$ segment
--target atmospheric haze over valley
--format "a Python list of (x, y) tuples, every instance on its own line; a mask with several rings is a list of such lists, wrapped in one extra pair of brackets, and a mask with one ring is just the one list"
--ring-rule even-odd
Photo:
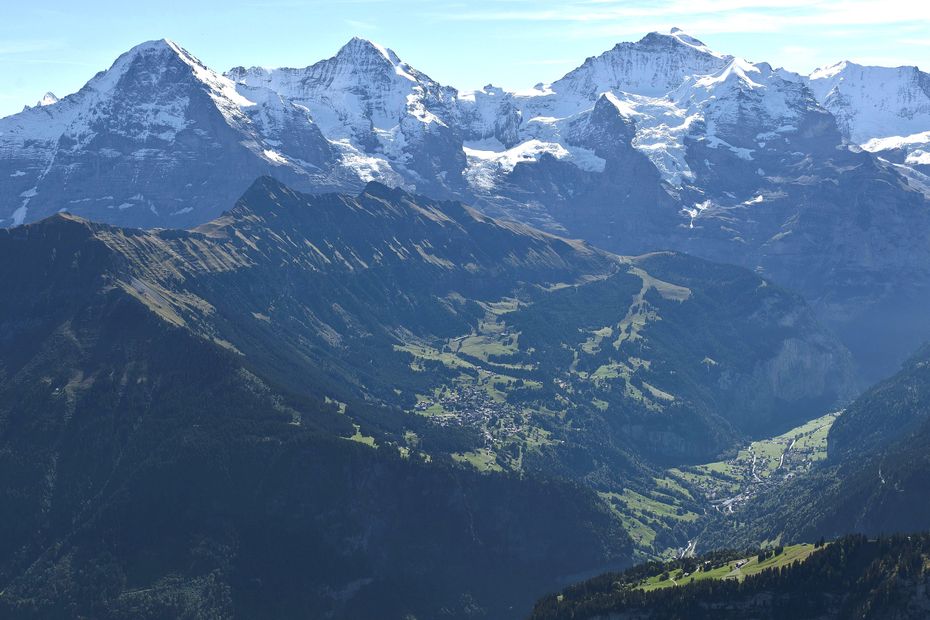
[(930, 220), (930, 76), (914, 66), (869, 66), (841, 60), (805, 75), (704, 45), (696, 33), (674, 28), (615, 44), (552, 82), (519, 91), (491, 84), (471, 92), (441, 84), (383, 45), (357, 36), (324, 59), (298, 68), (209, 67), (196, 57), (197, 40), (139, 42), (73, 94), (51, 93), (0, 121), (0, 616), (6, 618), (677, 618), (930, 618)]

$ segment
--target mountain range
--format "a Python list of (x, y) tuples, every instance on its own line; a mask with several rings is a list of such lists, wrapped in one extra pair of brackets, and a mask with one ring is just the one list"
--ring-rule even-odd
[[(0, 605), (6, 614), (22, 617), (217, 614), (316, 613), (355, 618), (369, 613), (501, 617), (576, 575), (631, 563), (636, 546), (617, 520), (609, 498), (645, 497), (666, 465), (702, 461), (746, 439), (791, 427), (846, 399), (854, 388), (850, 355), (816, 320), (803, 299), (746, 270), (669, 253), (623, 257), (513, 223), (489, 218), (457, 202), (432, 200), (371, 182), (361, 194), (304, 195), (264, 176), (224, 215), (190, 231), (122, 229), (65, 214), (0, 232), (0, 275), (9, 294), (0, 301), (0, 521)], [(671, 521), (656, 546), (687, 543)], [(325, 570), (305, 557), (327, 557)], [(697, 516), (682, 512), (682, 527)]]
[[(22, 618), (302, 617), (511, 618), (537, 605), (536, 617), (586, 617), (604, 613), (667, 618), (685, 609), (744, 617), (754, 605), (772, 617), (795, 607), (832, 618), (885, 607), (893, 590), (923, 610), (927, 539), (839, 539), (816, 553), (801, 543), (784, 556), (782, 544), (927, 529), (929, 350), (930, 254), (930, 77), (913, 67), (865, 67), (845, 62), (804, 75), (718, 52), (678, 28), (614, 46), (551, 83), (515, 92), (491, 85), (470, 93), (441, 84), (374, 42), (353, 38), (333, 57), (302, 68), (212, 70), (172, 40), (150, 41), (130, 49), (73, 95), (45, 97), (0, 122), (0, 486), (0, 616)], [(773, 572), (647, 597), (639, 589), (697, 569), (694, 553), (706, 551), (709, 565), (743, 559), (748, 548)], [(806, 608), (812, 578), (825, 589)], [(765, 564), (774, 545), (784, 565)], [(855, 581), (864, 596), (842, 594)]]
[(257, 176), (270, 175), (303, 192), (358, 191), (370, 180), (432, 196), (465, 200), (485, 213), (587, 241), (608, 250), (632, 255), (664, 248), (744, 266), (804, 294), (821, 317), (854, 352), (867, 379), (889, 374), (909, 352), (912, 332), (927, 336), (919, 318), (930, 293), (927, 190), (920, 129), (927, 130), (928, 76), (915, 68), (867, 68), (845, 63), (804, 76), (716, 52), (678, 29), (615, 46), (552, 83), (522, 93), (491, 86), (465, 93), (439, 83), (401, 60), (395, 52), (363, 39), (352, 39), (331, 58), (300, 69), (234, 68), (220, 75), (170, 40), (151, 41), (133, 48), (79, 91), (58, 101), (54, 96), (0, 121), (0, 224), (17, 225), (62, 211), (123, 226), (183, 228), (204, 223), (228, 208)]

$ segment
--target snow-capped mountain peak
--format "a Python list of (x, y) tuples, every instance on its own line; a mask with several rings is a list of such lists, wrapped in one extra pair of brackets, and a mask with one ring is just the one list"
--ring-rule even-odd
[(930, 124), (930, 75), (913, 66), (889, 67), (865, 66), (848, 61), (844, 61), (815, 71), (808, 76), (807, 83), (821, 104), (836, 116), (840, 128), (849, 140), (857, 144), (863, 144), (874, 139), (895, 136), (906, 136), (926, 131)]
[(854, 65), (855, 64), (845, 60), (828, 66), (815, 69), (809, 76), (809, 79), (814, 80), (829, 79), (841, 73), (850, 65)]
[(417, 99), (427, 99), (431, 97), (455, 97), (454, 89), (445, 88), (427, 76), (400, 59), (396, 53), (385, 47), (365, 39), (355, 37), (343, 46), (333, 57), (296, 71), (302, 74), (301, 83), (303, 92), (294, 93), (312, 99), (328, 100), (333, 103), (337, 93), (348, 92), (359, 97), (359, 103), (375, 114), (383, 112), (392, 117), (406, 109), (410, 95)]
[(752, 78), (760, 79), (762, 76), (762, 70), (757, 66), (743, 59), (734, 57), (726, 67), (717, 73), (698, 78), (695, 82), (695, 86), (709, 89), (725, 83), (744, 85), (750, 88), (760, 88), (763, 86)]
[(59, 99), (55, 94), (49, 91), (39, 100), (38, 100), (34, 106), (26, 105), (24, 106), (23, 111), (28, 110), (34, 107), (40, 108), (58, 103)]
[(339, 64), (349, 64), (361, 71), (372, 70), (376, 71), (389, 68), (398, 76), (412, 82), (416, 82), (415, 71), (400, 59), (394, 51), (372, 41), (358, 37), (354, 37), (342, 47), (333, 58)]
[[(132, 68), (156, 72), (165, 71), (174, 63), (179, 62), (187, 66), (195, 79), (208, 88), (211, 97), (227, 118), (238, 115), (237, 109), (255, 105), (237, 92), (233, 81), (209, 68), (188, 51), (169, 39), (161, 39), (147, 42), (133, 48), (117, 60), (112, 69), (104, 74), (111, 79), (101, 81), (98, 87), (120, 78), (124, 72)], [(156, 79), (153, 74), (149, 79)]]
[[(146, 165), (169, 177), (183, 162), (205, 158), (201, 174), (217, 174), (212, 159), (231, 153), (238, 159), (224, 163), (239, 179), (260, 170), (310, 189), (320, 186), (354, 189), (370, 179), (426, 193), (480, 200), (508, 216), (530, 195), (542, 226), (554, 222), (539, 205), (570, 198), (592, 183), (617, 183), (636, 171), (637, 185), (652, 177), (658, 203), (690, 194), (731, 206), (756, 198), (759, 185), (780, 167), (799, 165), (814, 153), (829, 155), (842, 142), (833, 119), (814, 98), (809, 89), (824, 84), (837, 102), (844, 102), (851, 78), (868, 68), (845, 62), (819, 71), (809, 78), (718, 52), (678, 27), (623, 43), (588, 59), (558, 81), (523, 92), (491, 86), (466, 94), (435, 81), (383, 45), (357, 37), (345, 43), (330, 57), (302, 68), (235, 68), (221, 76), (168, 38), (143, 43), (126, 52), (76, 94), (0, 121), (0, 149), (22, 155), (21, 163), (9, 163), (9, 196), (6, 222), (21, 223), (28, 205), (30, 219), (54, 207), (46, 192), (48, 170), (58, 170), (72, 193), (76, 177), (62, 155), (83, 156), (82, 167), (100, 161), (112, 163), (112, 179), (136, 178), (117, 170), (118, 165), (155, 179)], [(100, 208), (131, 210), (140, 191), (115, 198), (96, 198), (103, 206), (83, 213), (105, 213), (109, 221), (123, 221)], [(912, 156), (904, 163), (925, 162), (924, 138), (900, 142)], [(910, 94), (919, 95), (924, 74), (907, 67), (896, 79), (911, 76)], [(171, 205), (166, 211), (173, 214), (189, 208)], [(535, 192), (555, 188), (553, 196)]]
[(36, 106), (45, 106), (52, 105), (58, 102), (59, 98), (55, 94), (51, 92), (46, 92), (46, 94), (37, 102)]
[[(334, 56), (303, 68), (260, 69), (234, 68), (225, 75), (241, 86), (269, 88), (283, 98), (306, 109), (324, 135), (341, 153), (342, 160), (362, 181), (379, 180), (396, 185), (402, 183), (396, 169), (419, 165), (411, 151), (414, 145), (421, 145), (442, 133), (444, 142), (451, 140), (449, 126), (454, 116), (457, 90), (441, 85), (403, 61), (391, 49), (357, 36), (341, 47)], [(460, 143), (456, 148), (455, 157), (464, 161)], [(428, 167), (429, 174), (439, 173)]]
[(826, 144), (830, 144), (831, 123), (821, 123), (822, 117), (826, 116), (804, 84), (783, 71), (774, 69), (767, 63), (751, 63), (735, 56), (722, 70), (710, 75), (687, 79), (671, 97), (690, 117), (695, 116), (704, 121), (704, 140), (712, 148), (724, 147), (746, 161), (753, 161), (753, 152), (762, 150), (790, 136), (796, 136), (799, 132), (806, 135), (824, 135)]
[(457, 94), (454, 89), (442, 86), (404, 62), (390, 49), (365, 39), (355, 37), (341, 47), (334, 56), (304, 68), (285, 68), (269, 70), (255, 67), (248, 69), (240, 67), (232, 69), (226, 75), (237, 82), (253, 86), (265, 86), (287, 98), (307, 107), (330, 139), (346, 138), (367, 126), (386, 131), (396, 126), (408, 111), (419, 112), (420, 119), (427, 123), (439, 120), (437, 114), (429, 113), (424, 102), (436, 100), (451, 101)]
[(177, 214), (179, 223), (194, 207), (178, 204), (179, 198), (171, 196), (175, 182), (192, 194), (205, 191), (198, 200), (214, 200), (229, 190), (194, 186), (198, 174), (215, 166), (225, 165), (265, 174), (270, 166), (290, 165), (290, 160), (278, 152), (279, 144), (292, 143), (291, 153), (309, 167), (327, 156), (329, 146), (306, 115), (289, 102), (274, 102), (274, 94), (247, 90), (254, 100), (240, 93), (232, 80), (213, 71), (182, 47), (166, 38), (139, 44), (118, 57), (109, 69), (99, 72), (75, 94), (0, 120), (0, 150), (16, 154), (0, 165), (0, 178), (8, 167), (9, 187), (0, 188), (19, 198), (8, 222), (15, 224), (62, 209), (73, 210), (101, 220), (166, 223), (164, 216)]
[(119, 56), (110, 68), (97, 74), (87, 85), (98, 91), (103, 91), (115, 84), (129, 71), (133, 69), (139, 69), (141, 64), (149, 63), (148, 69), (165, 68), (169, 63), (180, 61), (187, 64), (198, 63), (196, 59), (177, 44), (167, 39), (157, 39), (148, 41), (138, 44)]
[(693, 48), (699, 52), (717, 57), (723, 59), (727, 58), (727, 56), (719, 53), (706, 46), (703, 42), (687, 33), (679, 27), (672, 27), (668, 35), (662, 35), (661, 33), (653, 32), (652, 35), (659, 36), (668, 36), (675, 39), (683, 44)]
[(592, 101), (602, 92), (611, 91), (653, 97), (661, 97), (680, 85), (686, 77), (707, 75), (723, 69), (730, 61), (731, 57), (714, 52), (697, 39), (676, 28), (668, 34), (653, 32), (634, 43), (620, 43), (610, 50), (598, 56), (589, 58), (579, 67), (552, 84), (554, 91), (571, 91)]

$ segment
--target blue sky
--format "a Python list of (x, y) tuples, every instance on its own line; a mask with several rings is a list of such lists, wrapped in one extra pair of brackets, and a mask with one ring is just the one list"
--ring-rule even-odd
[(647, 32), (679, 26), (719, 51), (804, 72), (843, 59), (886, 65), (914, 64), (930, 70), (930, 2), (911, 0), (476, 0), (460, 2), (437, 0), (207, 0), (130, 2), (110, 0), (46, 0), (40, 1), (4, 0), (0, 30), (0, 69), (4, 82), (0, 94), (0, 116), (15, 112), (50, 90), (61, 96), (75, 91), (97, 71), (107, 68), (119, 53), (144, 40), (171, 37), (214, 69), (223, 70), (236, 65), (303, 66), (332, 55), (350, 36), (363, 36), (392, 48), (405, 60), (444, 84), (473, 89), (489, 82), (514, 89), (554, 80), (590, 56), (612, 47), (615, 42), (638, 39)]

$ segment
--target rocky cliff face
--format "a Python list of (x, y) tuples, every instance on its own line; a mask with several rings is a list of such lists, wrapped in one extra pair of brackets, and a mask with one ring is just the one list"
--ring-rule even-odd
[(335, 56), (302, 69), (286, 69), (236, 68), (226, 74), (239, 84), (269, 88), (286, 99), (306, 108), (341, 155), (341, 163), (361, 181), (380, 180), (409, 185), (438, 195), (447, 194), (450, 189), (462, 189), (461, 174), (465, 164), (460, 141), (452, 122), (457, 93), (454, 89), (439, 84), (399, 59), (394, 52), (366, 40), (355, 38), (341, 48)]
[(819, 69), (810, 74), (805, 81), (822, 105), (837, 118), (838, 125), (846, 137), (856, 144), (863, 144), (873, 139), (894, 136), (906, 136), (927, 131), (930, 126), (930, 75), (913, 66), (891, 67), (863, 66), (846, 60), (835, 65)]
[[(258, 94), (263, 106), (236, 91), (232, 82), (210, 70), (176, 44), (163, 40), (141, 44), (119, 58), (109, 70), (100, 73), (77, 93), (55, 103), (29, 109), (0, 121), (0, 190), (3, 196), (3, 224), (12, 225), (35, 220), (60, 211), (71, 211), (99, 221), (146, 226), (182, 227), (203, 221), (204, 214), (224, 210), (258, 175), (274, 171), (297, 182), (316, 177), (332, 156), (332, 149), (305, 111), (271, 93)], [(286, 147), (290, 156), (280, 154)]]
[(913, 66), (891, 67), (865, 66), (846, 61), (817, 70), (805, 80), (821, 104), (834, 115), (841, 130), (850, 141), (888, 161), (895, 163), (912, 184), (926, 194), (928, 186), (926, 175), (930, 172), (930, 75)]
[(651, 97), (662, 97), (678, 87), (689, 77), (714, 74), (727, 66), (733, 58), (714, 51), (676, 27), (667, 34), (654, 32), (635, 43), (624, 42), (598, 56), (589, 58), (579, 67), (552, 84), (552, 89), (557, 92), (574, 95), (590, 101), (607, 91), (635, 94)]

